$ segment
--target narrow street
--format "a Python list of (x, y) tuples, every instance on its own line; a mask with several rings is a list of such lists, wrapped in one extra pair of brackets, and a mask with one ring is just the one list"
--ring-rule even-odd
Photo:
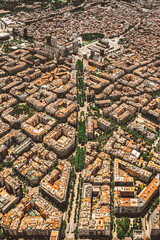
[(142, 219), (142, 224), (144, 232), (144, 234), (146, 238), (150, 236), (149, 227), (149, 225), (147, 221), (147, 215), (145, 215)]
[[(80, 173), (76, 173), (76, 180), (74, 188), (74, 194), (75, 194), (72, 206), (72, 209), (69, 223), (67, 225), (69, 224), (70, 228), (68, 233), (66, 233), (66, 237), (65, 240), (69, 240), (74, 239), (74, 229), (72, 233), (72, 228), (74, 225), (74, 218), (76, 207), (76, 201), (78, 192), (77, 191), (78, 188), (79, 178)], [(67, 227), (66, 230), (67, 232)]]

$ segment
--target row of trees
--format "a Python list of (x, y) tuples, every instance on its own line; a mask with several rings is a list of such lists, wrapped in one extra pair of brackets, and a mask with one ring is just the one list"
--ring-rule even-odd
[(160, 152), (160, 138), (157, 144), (155, 148), (154, 146), (154, 150), (157, 152)]
[(137, 139), (141, 139), (144, 140), (147, 144), (151, 146), (152, 144), (152, 143), (149, 139), (144, 137), (137, 132), (138, 131), (128, 129), (126, 126), (122, 126), (122, 129), (132, 135), (135, 142)]
[(96, 134), (95, 138), (96, 136), (96, 141), (100, 142), (99, 143), (99, 150), (102, 149), (106, 142), (106, 141), (114, 134), (112, 133), (118, 129), (118, 126), (116, 125), (112, 125), (112, 130), (109, 132), (108, 133), (100, 131), (100, 134), (97, 136)]
[(76, 179), (76, 175), (75, 172), (74, 167), (72, 167), (70, 179), (69, 186), (68, 196), (70, 193), (70, 202), (68, 198), (68, 204), (66, 205), (69, 205), (68, 216), (68, 222), (69, 222), (72, 209), (72, 206), (75, 194), (74, 193), (74, 188)]
[(135, 118), (137, 114), (135, 112), (135, 114), (128, 116), (126, 119), (122, 120), (121, 125), (127, 125), (125, 124), (131, 121), (131, 120)]
[[(80, 106), (83, 107), (86, 99), (85, 90), (84, 77), (83, 62), (84, 61), (78, 60), (76, 64), (77, 75), (76, 76), (77, 96), (77, 101)], [(78, 236), (78, 228), (80, 211), (81, 203), (81, 199), (83, 180), (80, 174), (78, 187), (77, 192), (78, 190), (76, 201), (76, 207), (74, 215), (74, 222), (76, 225), (74, 232), (76, 239)], [(77, 128), (77, 137), (78, 143), (84, 145), (86, 141), (86, 130), (85, 117), (85, 113), (82, 111), (80, 114), (80, 120), (78, 121)], [(83, 169), (85, 161), (85, 147), (82, 147), (78, 146), (76, 152), (74, 159), (75, 170), (77, 171), (81, 171)]]
[(76, 64), (76, 68), (77, 72), (76, 78), (77, 94), (77, 99), (78, 105), (79, 103), (82, 108), (84, 106), (84, 104), (86, 97), (85, 91), (84, 76), (83, 65), (83, 61), (79, 60), (78, 60)]
[(78, 129), (78, 134), (77, 135), (79, 143), (81, 143), (83, 146), (85, 144), (86, 138), (86, 127), (85, 120), (80, 119), (78, 122), (78, 127), (77, 131)]
[(113, 158), (111, 158), (110, 165), (110, 173), (111, 171), (110, 178), (110, 182), (111, 186), (110, 191), (110, 212), (111, 222), (110, 220), (111, 224), (111, 230), (113, 229), (114, 219), (113, 212), (114, 214), (114, 172), (113, 174), (114, 170), (114, 162)]
[(75, 167), (76, 171), (81, 171), (83, 168), (85, 161), (85, 148), (83, 147), (77, 147), (77, 149), (75, 159)]
[(63, 219), (62, 226), (60, 235), (60, 239), (64, 239), (65, 237), (66, 223), (65, 219), (64, 221)]
[(157, 197), (152, 203), (148, 212), (147, 219), (148, 221), (150, 216), (158, 205), (159, 203), (159, 197)]
[(148, 113), (147, 114), (143, 114), (142, 112), (142, 116), (145, 117), (146, 117), (151, 121), (159, 125), (159, 121), (158, 118), (153, 115)]
[(78, 192), (76, 200), (76, 208), (74, 218), (74, 223), (76, 223), (76, 226), (74, 232), (75, 237), (77, 240), (78, 235), (78, 231), (79, 219), (81, 206), (82, 194), (83, 178), (80, 176), (82, 175), (80, 175), (78, 187)]

